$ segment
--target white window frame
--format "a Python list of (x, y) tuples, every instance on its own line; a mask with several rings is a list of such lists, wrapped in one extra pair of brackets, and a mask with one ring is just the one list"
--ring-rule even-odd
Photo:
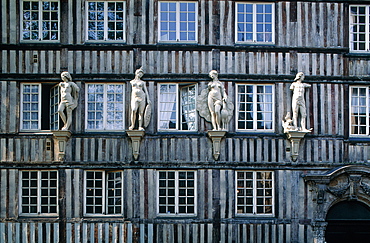
[[(370, 51), (370, 36), (369, 38), (370, 32), (370, 19), (369, 21), (370, 15), (370, 5), (349, 5), (349, 44), (350, 52), (357, 53), (366, 53)], [(364, 16), (365, 20), (365, 32), (359, 32), (359, 27), (357, 23), (357, 32), (354, 32), (354, 26), (356, 26), (356, 23), (354, 23), (354, 15), (352, 15), (351, 10), (352, 7), (363, 7), (365, 8), (365, 12)], [(365, 41), (364, 39), (365, 45), (365, 50), (355, 50), (353, 45), (356, 41), (359, 45), (359, 40), (355, 41), (354, 38), (354, 33), (360, 33), (364, 35), (365, 37)]]
[[(350, 110), (349, 114), (350, 134), (351, 137), (368, 137), (370, 134), (370, 120), (369, 122), (370, 116), (370, 86), (350, 86), (350, 90), (349, 105)], [(352, 105), (354, 105), (352, 100), (353, 94), (353, 89), (366, 89), (365, 101), (365, 105), (362, 105), (363, 108), (365, 106), (366, 117), (364, 116), (366, 120), (366, 125), (365, 123), (366, 129), (366, 134), (354, 133), (352, 133), (352, 127), (356, 127), (357, 125), (358, 129), (360, 126), (353, 123), (352, 119), (356, 117), (358, 118), (360, 116), (352, 116), (353, 109)], [(356, 106), (358, 110), (360, 106), (358, 103)]]
[[(20, 25), (21, 23), (20, 30), (20, 40), (23, 42), (39, 42), (41, 41), (46, 42), (59, 43), (60, 41), (60, 31), (61, 33), (60, 27), (61, 29), (60, 22), (60, 9), (61, 3), (60, 5), (60, 0), (22, 0), (20, 6)], [(58, 4), (58, 11), (57, 9), (58, 17), (58, 22), (57, 20), (58, 26), (58, 30), (56, 31), (58, 35), (56, 40), (46, 40), (42, 39), (42, 34), (43, 30), (42, 29), (43, 15), (44, 9), (43, 11), (42, 6), (43, 2), (57, 2)], [(29, 41), (28, 39), (23, 39), (23, 33), (24, 27), (23, 29), (24, 19), (23, 20), (24, 11), (23, 6), (24, 2), (37, 2), (39, 3), (38, 16), (39, 14), (38, 23), (39, 23), (38, 32), (39, 38), (34, 40), (30, 37)], [(51, 20), (47, 21), (50, 22)]]
[[(177, 43), (197, 43), (198, 41), (198, 2), (196, 1), (158, 1), (158, 42)], [(160, 19), (161, 11), (161, 3), (176, 3), (176, 40), (161, 40), (161, 26), (160, 28), (161, 23)], [(195, 40), (180, 40), (180, 3), (194, 3), (195, 5)]]
[[(125, 110), (125, 84), (123, 83), (86, 83), (85, 100), (85, 130), (91, 132), (96, 132), (111, 131), (109, 132), (115, 131), (119, 132), (125, 130), (125, 115), (126, 117)], [(107, 107), (108, 103), (107, 96), (108, 95), (107, 90), (107, 86), (109, 85), (122, 85), (123, 89), (122, 93), (123, 97), (122, 96), (123, 102), (123, 121), (122, 119), (123, 128), (121, 129), (107, 129), (107, 111), (108, 113)], [(88, 107), (89, 101), (88, 99), (89, 91), (88, 89), (89, 85), (103, 85), (104, 89), (103, 98), (103, 129), (89, 129), (88, 126), (88, 114), (89, 110)]]
[[(181, 216), (189, 216), (193, 217), (197, 216), (197, 171), (195, 170), (158, 170), (157, 173), (157, 215), (160, 216), (168, 216), (172, 217)], [(170, 172), (174, 172), (175, 174), (175, 204), (175, 213), (160, 213), (160, 209), (159, 196), (160, 198), (159, 191), (160, 187), (159, 185), (160, 177), (159, 173), (162, 172), (166, 172), (166, 173)], [(180, 207), (179, 200), (179, 172), (193, 172), (194, 174), (194, 189), (193, 187), (194, 193), (194, 213), (179, 213), (179, 205)], [(167, 199), (168, 195), (166, 195)], [(165, 179), (168, 180), (168, 178)]]
[[(271, 2), (236, 2), (235, 7), (235, 43), (244, 44), (275, 44), (275, 4)], [(238, 5), (240, 4), (249, 4), (253, 5), (253, 41), (238, 41)], [(271, 5), (272, 11), (272, 18), (271, 23), (272, 25), (271, 42), (265, 41), (257, 41), (257, 19), (256, 15), (257, 15), (256, 11), (257, 5)]]
[[(59, 178), (58, 171), (56, 170), (20, 170), (19, 177), (19, 207), (19, 214), (22, 216), (58, 216), (59, 212), (59, 207), (58, 202), (59, 196), (58, 187), (59, 181), (58, 183)], [(56, 191), (56, 197), (55, 195), (56, 201), (56, 213), (41, 213), (41, 206), (43, 205), (41, 202), (42, 197), (41, 196), (41, 189), (43, 188), (41, 184), (41, 173), (44, 172), (55, 172), (56, 174), (56, 187), (50, 187), (55, 189)], [(23, 172), (37, 172), (37, 213), (23, 213), (22, 210), (23, 203), (22, 201), (23, 191), (22, 189), (24, 188), (22, 184), (23, 182)]]
[[(41, 117), (42, 109), (42, 102), (47, 99), (50, 101), (55, 101), (60, 99), (59, 96), (59, 89), (58, 84), (56, 84), (52, 87), (50, 89), (49, 95), (51, 95), (51, 93), (52, 89), (56, 89), (58, 90), (57, 94), (53, 92), (53, 96), (43, 97), (43, 93), (42, 90), (43, 84), (41, 83), (21, 83), (20, 112), (20, 130), (23, 131), (31, 131), (29, 132), (41, 131), (42, 127), (41, 128), (42, 121)], [(38, 86), (38, 102), (37, 100), (38, 106), (38, 126), (35, 130), (30, 128), (28, 129), (23, 127), (23, 123), (24, 117), (23, 113), (24, 109), (24, 87), (25, 85), (36, 86)], [(58, 108), (59, 102), (59, 100), (57, 104), (51, 103), (49, 105), (48, 116), (49, 114), (49, 129), (43, 129), (46, 131), (50, 131), (54, 129), (50, 129), (52, 125), (58, 128), (53, 130), (58, 130), (59, 128), (59, 116), (57, 113), (57, 120), (54, 120)], [(35, 103), (37, 102), (32, 102)]]
[[(260, 216), (273, 217), (275, 214), (275, 188), (274, 173), (275, 172), (266, 170), (262, 171), (241, 170), (235, 171), (235, 215), (238, 216)], [(252, 213), (238, 213), (238, 191), (239, 193), (238, 186), (238, 173), (253, 173), (253, 196)], [(271, 181), (272, 186), (271, 188), (272, 192), (271, 199), (271, 213), (257, 213), (257, 201), (257, 173), (264, 173), (266, 172), (271, 173), (272, 176)], [(260, 206), (269, 206), (264, 204)], [(244, 178), (244, 185), (246, 180)], [(264, 197), (261, 198), (265, 199)], [(245, 195), (244, 198), (246, 197)]]
[[(181, 128), (182, 122), (181, 117), (183, 112), (182, 111), (181, 97), (182, 91), (181, 89), (186, 87), (195, 86), (195, 105), (198, 94), (198, 85), (195, 83), (180, 84), (178, 83), (158, 83), (158, 114), (157, 118), (158, 128), (159, 131), (166, 131), (187, 132), (193, 132), (198, 130), (198, 118), (197, 113), (195, 107), (195, 128), (192, 130), (182, 130)], [(176, 96), (175, 100), (176, 106), (176, 128), (172, 128), (164, 129), (160, 127), (161, 121), (161, 91), (160, 86), (163, 85), (175, 85), (176, 87)]]
[[(242, 131), (251, 132), (274, 132), (275, 122), (275, 91), (274, 93), (275, 86), (272, 84), (267, 84), (263, 83), (259, 84), (245, 83), (240, 83), (236, 84), (236, 99), (235, 103), (237, 107), (236, 112), (236, 121), (235, 126), (236, 124), (236, 130), (239, 131), (244, 132)], [(266, 102), (262, 102), (258, 103), (257, 100), (257, 86), (271, 86), (272, 88), (272, 119), (272, 124), (271, 129), (258, 129), (257, 126), (257, 105), (260, 104), (266, 104)], [(253, 86), (253, 109), (252, 114), (253, 112), (253, 129), (240, 129), (238, 128), (239, 116), (239, 86)]]
[[(105, 170), (85, 170), (84, 173), (84, 185), (83, 190), (84, 190), (83, 194), (84, 198), (83, 215), (86, 216), (108, 217), (117, 216), (122, 216), (123, 214), (123, 171), (121, 170), (103, 171)], [(87, 188), (87, 173), (90, 172), (94, 172), (94, 173), (98, 172), (102, 173), (102, 213), (88, 213), (86, 212), (87, 204), (87, 192), (86, 194)], [(108, 189), (108, 185), (107, 174), (110, 173), (115, 173), (120, 171), (121, 175), (121, 213), (117, 214), (108, 214), (108, 195), (107, 191)]]
[[(127, 23), (126, 18), (126, 1), (114, 0), (108, 0), (110, 1), (104, 0), (87, 0), (85, 6), (86, 7), (85, 14), (85, 38), (86, 42), (114, 42), (125, 43), (126, 41), (126, 27)], [(104, 25), (104, 36), (103, 40), (90, 40), (88, 35), (89, 29), (88, 25), (89, 25), (88, 17), (89, 13), (89, 8), (88, 6), (89, 2), (103, 2), (104, 4), (104, 21), (103, 19)], [(108, 3), (112, 3), (111, 2), (117, 3), (118, 2), (122, 2), (123, 4), (123, 39), (121, 40), (108, 40), (108, 12), (107, 7)]]

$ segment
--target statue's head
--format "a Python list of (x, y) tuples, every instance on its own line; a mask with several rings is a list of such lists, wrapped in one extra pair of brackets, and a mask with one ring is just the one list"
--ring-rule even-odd
[(141, 66), (140, 68), (135, 71), (135, 76), (139, 78), (141, 78), (144, 74), (144, 72)]
[(214, 79), (218, 77), (218, 72), (215, 70), (211, 70), (209, 73), (209, 78), (210, 76), (213, 80)]
[(293, 80), (295, 81), (299, 80), (303, 81), (304, 79), (304, 73), (302, 72), (298, 72), (296, 75), (295, 79)]
[(61, 73), (61, 79), (66, 82), (71, 81), (72, 81), (72, 78), (69, 72), (65, 71)]

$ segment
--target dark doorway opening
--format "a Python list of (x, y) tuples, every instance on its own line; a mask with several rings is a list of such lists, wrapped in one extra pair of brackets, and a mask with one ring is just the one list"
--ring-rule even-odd
[(360, 202), (356, 201), (345, 201), (337, 204), (330, 208), (326, 219), (328, 223), (325, 234), (325, 239), (327, 243), (346, 243), (350, 242), (357, 243), (370, 243), (370, 208), (366, 205)]

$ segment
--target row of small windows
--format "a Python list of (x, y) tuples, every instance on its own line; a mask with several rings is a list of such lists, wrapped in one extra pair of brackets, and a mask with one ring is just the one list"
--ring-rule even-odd
[[(85, 129), (88, 131), (121, 131), (125, 129), (125, 88), (124, 84), (114, 83), (109, 83), (101, 84), (96, 83), (92, 84), (86, 84), (85, 105)], [(198, 117), (196, 109), (196, 104), (198, 93), (198, 84), (158, 83), (158, 131), (197, 131)], [(21, 86), (21, 131), (48, 130), (59, 130), (59, 125), (58, 105), (59, 103), (59, 93), (57, 85), (24, 83)], [(266, 84), (252, 85), (254, 84), (237, 84), (237, 99), (238, 109), (236, 109), (237, 125), (237, 130), (250, 130), (273, 131), (274, 115), (274, 86)]]
[[(86, 0), (85, 30), (86, 28), (86, 41), (126, 41), (126, 30), (126, 1), (92, 1)], [(198, 2), (170, 2), (160, 1), (158, 5), (159, 14), (158, 29), (158, 40), (162, 42), (192, 42), (196, 43), (198, 39)], [(275, 36), (275, 31), (274, 20), (275, 16), (273, 3), (236, 3), (235, 32), (235, 38), (237, 43), (274, 43)], [(58, 42), (60, 38), (60, 4), (59, 0), (32, 0), (28, 1), (24, 0), (22, 3), (22, 28), (21, 39), (24, 41), (54, 41)], [(357, 6), (351, 5), (349, 26), (350, 48), (352, 52), (362, 52), (370, 50), (370, 6), (361, 5)]]
[[(196, 216), (198, 195), (197, 186), (197, 175), (196, 171), (157, 171), (157, 216), (172, 216)], [(89, 171), (84, 171), (84, 186), (83, 191), (84, 204), (83, 211), (85, 216), (123, 215), (124, 187), (122, 186), (123, 180), (123, 171)], [(235, 180), (236, 215), (249, 215), (274, 216), (274, 179), (272, 171), (236, 171)], [(46, 215), (53, 216), (58, 216), (58, 172), (53, 170), (49, 171), (31, 171), (20, 171), (20, 214), (24, 216)]]
[[(158, 131), (197, 131), (198, 117), (196, 109), (196, 102), (198, 94), (198, 84), (158, 83)], [(125, 85), (116, 83), (109, 84), (97, 84), (87, 84), (85, 102), (85, 127), (87, 131), (121, 131), (125, 129)], [(236, 129), (240, 131), (274, 131), (274, 112), (275, 108), (274, 93), (274, 86), (267, 84), (236, 84)], [(59, 123), (58, 107), (59, 101), (59, 91), (57, 85), (43, 84), (32, 84), (26, 83), (21, 85), (21, 130), (25, 131), (44, 130), (59, 130)], [(370, 135), (370, 86), (355, 86), (350, 88), (350, 135)]]
[[(85, 35), (87, 41), (120, 41), (124, 42), (126, 39), (126, 1), (100, 1), (86, 0), (85, 10)], [(173, 1), (168, 2), (164, 1), (159, 1), (158, 8), (158, 40), (161, 42), (191, 42), (196, 43), (198, 39), (198, 3), (194, 1), (185, 2), (181, 1), (177, 2)], [(22, 28), (21, 39), (24, 41), (60, 41), (60, 0), (24, 0), (22, 3)], [(236, 10), (236, 42), (267, 43), (274, 43), (274, 4), (270, 3), (237, 3)]]

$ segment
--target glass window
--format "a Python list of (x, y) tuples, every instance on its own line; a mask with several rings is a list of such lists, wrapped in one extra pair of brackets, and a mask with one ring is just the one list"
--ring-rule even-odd
[(159, 4), (159, 41), (169, 41), (192, 42), (197, 42), (197, 2), (164, 2), (160, 1)]
[(123, 211), (122, 190), (122, 171), (113, 171), (109, 172), (99, 171), (85, 171), (85, 200), (84, 215), (121, 215)]
[(21, 39), (29, 41), (59, 41), (60, 30), (59, 17), (60, 13), (59, 6), (59, 1), (51, 1), (35, 0), (27, 1), (23, 0), (21, 5), (22, 17), (22, 28)]
[(58, 215), (58, 178), (57, 171), (20, 171), (20, 215)]
[(196, 215), (196, 184), (195, 171), (159, 171), (158, 174), (158, 214), (169, 215)]
[(364, 87), (351, 87), (350, 90), (350, 135), (369, 135), (369, 125), (370, 113), (369, 109), (370, 101), (370, 89), (369, 85)]
[(356, 6), (350, 5), (350, 21), (349, 25), (350, 29), (349, 31), (350, 39), (350, 51), (355, 52), (366, 52), (370, 50), (369, 45), (370, 39), (369, 37), (370, 33), (369, 28), (370, 22), (369, 17), (370, 19), (370, 6), (363, 6), (365, 5)]
[(87, 84), (86, 101), (86, 114), (86, 130), (124, 130), (124, 84)]
[[(59, 97), (59, 89), (58, 85), (46, 84), (28, 84), (25, 83), (21, 85), (21, 130), (59, 130), (59, 117), (58, 113)], [(50, 114), (48, 115), (42, 116), (42, 114)]]
[(270, 3), (236, 3), (236, 42), (263, 43), (273, 43), (275, 30), (274, 29), (274, 4)]
[(274, 211), (273, 202), (274, 198), (273, 173), (272, 171), (237, 171), (236, 174), (236, 214), (241, 215), (273, 215)]
[(263, 85), (241, 84), (237, 84), (237, 103), (238, 109), (236, 109), (237, 115), (237, 129), (240, 130), (267, 131), (273, 131), (274, 117), (274, 96), (273, 85)]
[(86, 21), (87, 23), (87, 40), (98, 41), (125, 41), (125, 2), (123, 1), (87, 1)]
[(159, 130), (174, 130), (189, 131), (193, 131), (197, 130), (196, 99), (197, 91), (197, 87), (195, 84), (189, 85), (183, 85), (172, 83), (167, 83), (165, 84), (159, 84), (159, 96), (158, 94), (159, 100), (158, 118)]

